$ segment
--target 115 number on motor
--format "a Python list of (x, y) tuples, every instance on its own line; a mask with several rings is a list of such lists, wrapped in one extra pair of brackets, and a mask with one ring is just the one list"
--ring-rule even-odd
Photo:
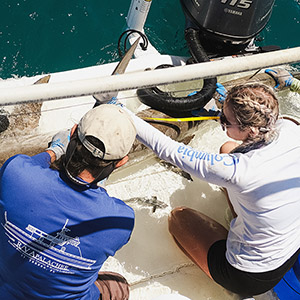
[(222, 1), (220, 2), (225, 4), (229, 2), (229, 5), (235, 7), (246, 9), (250, 8), (251, 5), (253, 1), (251, 0), (220, 0)]

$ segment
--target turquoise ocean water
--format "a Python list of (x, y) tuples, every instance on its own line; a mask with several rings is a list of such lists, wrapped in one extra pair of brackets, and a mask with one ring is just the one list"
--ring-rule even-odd
[[(112, 1), (94, 0), (0, 0), (0, 78), (8, 78), (14, 76), (31, 76), (43, 73), (55, 72), (96, 65), (118, 60), (117, 41), (123, 29), (131, 0), (116, 0)], [(162, 53), (178, 55), (184, 55), (188, 53), (184, 39), (184, 17), (178, 0), (153, 0), (148, 18), (146, 23), (145, 30), (152, 44)], [(300, 0), (277, 0), (269, 24), (260, 35), (261, 41), (256, 44), (260, 45), (278, 45), (282, 48), (300, 46)]]

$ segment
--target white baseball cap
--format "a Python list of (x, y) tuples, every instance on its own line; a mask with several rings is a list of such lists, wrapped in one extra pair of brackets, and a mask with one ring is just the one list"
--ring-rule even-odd
[[(131, 149), (136, 136), (136, 129), (133, 122), (128, 113), (119, 106), (111, 104), (103, 104), (90, 110), (83, 116), (78, 125), (78, 136), (83, 145), (96, 157), (106, 160), (114, 160), (121, 159), (127, 155)], [(102, 142), (104, 146), (104, 151), (98, 148), (85, 138), (88, 136), (93, 136)]]

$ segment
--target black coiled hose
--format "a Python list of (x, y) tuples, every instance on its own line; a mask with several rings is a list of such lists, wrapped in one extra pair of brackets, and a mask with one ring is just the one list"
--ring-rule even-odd
[[(215, 92), (217, 80), (216, 78), (212, 78), (208, 79), (204, 79), (203, 86), (201, 90), (190, 95), (185, 97), (174, 97), (167, 92), (163, 92), (157, 87), (141, 89), (137, 89), (137, 94), (141, 102), (155, 109), (168, 114), (181, 114), (189, 115), (192, 110), (203, 108), (210, 100)], [(193, 28), (187, 28), (185, 31), (185, 38), (190, 52), (195, 63), (207, 62), (209, 59), (201, 44), (199, 40), (199, 35), (197, 30)], [(170, 67), (170, 65), (163, 65), (158, 68), (165, 67)], [(201, 66), (199, 64), (199, 69)]]

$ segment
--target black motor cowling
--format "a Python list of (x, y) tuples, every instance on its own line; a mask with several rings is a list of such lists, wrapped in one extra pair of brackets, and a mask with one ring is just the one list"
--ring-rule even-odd
[(186, 28), (194, 28), (199, 30), (199, 38), (203, 47), (208, 53), (225, 54), (234, 54), (239, 51), (245, 49), (253, 38), (265, 27), (269, 20), (275, 0), (180, 0), (186, 19)]

